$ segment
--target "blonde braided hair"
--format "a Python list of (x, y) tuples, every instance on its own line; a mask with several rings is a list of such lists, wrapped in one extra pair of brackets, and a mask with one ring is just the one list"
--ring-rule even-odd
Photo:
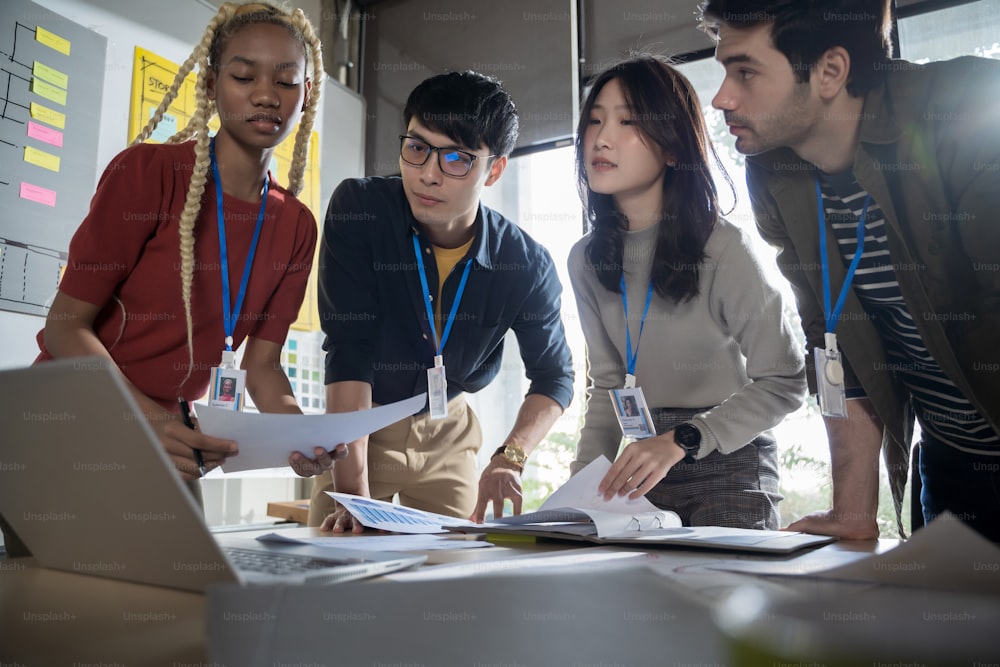
[(274, 6), (262, 3), (237, 4), (229, 2), (222, 5), (207, 26), (202, 38), (192, 53), (179, 69), (171, 86), (147, 124), (130, 145), (134, 145), (148, 139), (177, 95), (187, 76), (197, 64), (198, 70), (196, 85), (196, 110), (187, 125), (168, 139), (165, 143), (180, 143), (195, 138), (195, 163), (179, 225), (180, 243), (182, 300), (184, 305), (189, 363), (185, 377), (178, 386), (179, 393), (193, 371), (194, 361), (191, 298), (195, 262), (194, 247), (194, 226), (200, 212), (210, 164), (208, 124), (216, 112), (215, 103), (207, 97), (208, 71), (218, 72), (219, 60), (230, 37), (247, 25), (266, 23), (282, 26), (302, 44), (306, 56), (307, 76), (311, 65), (313, 77), (309, 98), (297, 131), (288, 179), (288, 189), (295, 195), (301, 193), (310, 137), (314, 122), (324, 75), (321, 43), (305, 14), (299, 8), (290, 14)]
[[(308, 48), (307, 54), (311, 54), (312, 84), (308, 101), (299, 124), (294, 144), (293, 157), (288, 176), (288, 188), (296, 197), (304, 187), (303, 178), (308, 155), (308, 148), (324, 78), (322, 46), (311, 24), (301, 9), (296, 9), (291, 16), (292, 25), (302, 33)], [(307, 57), (307, 76), (309, 62)]]

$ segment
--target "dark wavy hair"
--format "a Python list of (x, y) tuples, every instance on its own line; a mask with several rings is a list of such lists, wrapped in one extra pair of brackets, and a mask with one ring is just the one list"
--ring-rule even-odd
[(579, 191), (593, 230), (585, 252), (602, 286), (619, 294), (626, 222), (616, 209), (611, 195), (599, 194), (589, 188), (584, 153), (585, 134), (596, 98), (608, 81), (617, 80), (644, 141), (656, 144), (663, 152), (676, 157), (676, 165), (666, 169), (662, 182), (664, 207), (657, 235), (651, 278), (658, 295), (676, 302), (687, 301), (699, 294), (699, 269), (705, 258), (705, 245), (720, 215), (717, 192), (708, 164), (709, 153), (732, 189), (732, 182), (709, 140), (700, 104), (692, 85), (666, 58), (650, 54), (640, 54), (618, 63), (596, 76), (582, 107), (576, 135), (576, 159)]
[(812, 67), (827, 50), (840, 45), (850, 54), (850, 73), (846, 88), (850, 95), (858, 97), (881, 84), (892, 51), (891, 40), (890, 0), (702, 0), (700, 26), (707, 33), (717, 40), (719, 28), (725, 24), (741, 30), (769, 23), (773, 46), (788, 59), (799, 83), (808, 83)]

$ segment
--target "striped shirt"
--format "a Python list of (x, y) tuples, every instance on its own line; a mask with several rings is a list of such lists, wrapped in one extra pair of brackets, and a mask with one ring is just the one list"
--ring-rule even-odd
[[(852, 285), (862, 305), (873, 321), (883, 341), (888, 368), (909, 393), (912, 407), (922, 431), (942, 442), (960, 449), (977, 452), (996, 453), (1000, 450), (1000, 439), (987, 422), (943, 371), (926, 347), (903, 298), (890, 256), (882, 211), (875, 200), (871, 200), (868, 207), (863, 252)], [(825, 175), (821, 181), (827, 224), (832, 227), (844, 265), (848, 266), (857, 252), (857, 227), (868, 195), (850, 173)], [(841, 286), (831, 284), (831, 289), (835, 294)]]

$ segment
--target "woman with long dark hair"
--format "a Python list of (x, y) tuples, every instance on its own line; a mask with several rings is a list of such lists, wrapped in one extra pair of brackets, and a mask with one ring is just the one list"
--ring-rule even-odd
[[(784, 317), (780, 294), (767, 282), (745, 234), (720, 216), (717, 193), (707, 164), (710, 153), (725, 174), (708, 138), (700, 106), (691, 83), (663, 58), (641, 54), (597, 75), (582, 108), (576, 141), (579, 187), (592, 229), (570, 252), (569, 268), (588, 351), (588, 404), (573, 472), (602, 454), (616, 461), (599, 486), (604, 495), (646, 496), (657, 506), (677, 512), (685, 524), (771, 529), (779, 527), (777, 446), (769, 430), (802, 403), (806, 390), (804, 358)], [(609, 391), (636, 388), (650, 409), (657, 435), (629, 443), (615, 460), (623, 436)]]

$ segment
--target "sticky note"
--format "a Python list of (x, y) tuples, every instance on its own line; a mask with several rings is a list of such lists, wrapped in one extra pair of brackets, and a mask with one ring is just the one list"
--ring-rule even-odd
[(56, 192), (52, 190), (24, 182), (22, 182), (20, 188), (20, 197), (27, 200), (52, 207), (56, 206)]
[(63, 89), (33, 77), (31, 83), (31, 91), (55, 103), (65, 106), (67, 97), (67, 92)]
[(36, 41), (37, 41), (65, 55), (70, 55), (71, 45), (70, 41), (42, 28), (41, 26), (36, 26)]
[(60, 157), (29, 146), (24, 149), (24, 161), (55, 172), (58, 172), (60, 168)]
[(32, 118), (63, 130), (65, 127), (65, 114), (51, 109), (35, 102), (30, 102), (30, 114)]
[[(169, 113), (165, 113), (149, 138), (155, 142), (164, 143), (177, 132), (177, 117)], [(155, 110), (151, 108), (150, 113), (151, 117)]]
[(63, 147), (63, 133), (58, 130), (46, 127), (33, 121), (28, 121), (27, 128), (27, 133), (29, 137), (59, 147)]
[(36, 77), (44, 80), (61, 88), (66, 89), (68, 86), (68, 75), (37, 61), (34, 61), (32, 73)]

